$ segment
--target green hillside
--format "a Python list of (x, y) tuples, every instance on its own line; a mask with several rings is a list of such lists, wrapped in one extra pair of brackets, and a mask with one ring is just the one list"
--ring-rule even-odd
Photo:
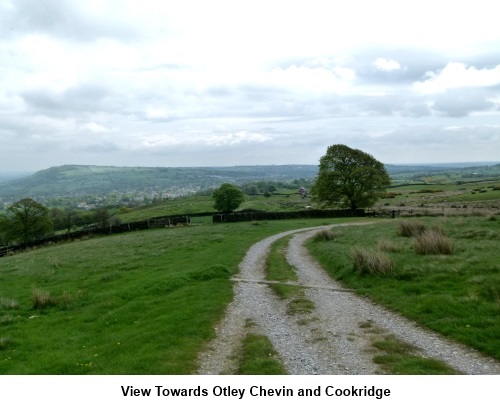
[[(185, 195), (198, 191), (217, 187), (224, 182), (236, 184), (259, 180), (276, 181), (288, 181), (296, 179), (313, 180), (317, 174), (318, 165), (285, 165), (214, 167), (190, 167), (180, 168), (158, 167), (128, 167), (73, 165), (64, 165), (41, 170), (29, 176), (3, 181), (0, 185), (0, 199), (11, 201), (26, 197), (35, 198), (66, 197), (90, 195), (104, 196), (113, 193), (121, 194), (143, 192), (149, 195), (162, 193), (171, 196)], [(386, 165), (395, 186), (406, 184), (420, 183), (427, 184), (464, 183), (472, 181), (487, 180), (500, 177), (500, 165), (455, 167)]]
[(104, 195), (113, 192), (125, 193), (130, 191), (147, 190), (165, 191), (181, 195), (200, 190), (219, 186), (222, 182), (240, 183), (252, 180), (290, 180), (298, 178), (313, 178), (317, 172), (317, 165), (255, 166), (192, 168), (88, 166), (76, 165), (66, 165), (51, 168), (37, 172), (33, 175), (3, 183), (0, 188), (0, 197), (15, 199), (24, 197), (51, 196), (71, 196), (91, 194)]

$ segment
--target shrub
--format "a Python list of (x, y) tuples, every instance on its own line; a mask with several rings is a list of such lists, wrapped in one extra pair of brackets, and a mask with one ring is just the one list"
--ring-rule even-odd
[(366, 249), (358, 247), (354, 247), (351, 252), (351, 258), (353, 262), (353, 269), (363, 275), (365, 274), (374, 275), (384, 275), (391, 274), (394, 269), (394, 263), (388, 255), (382, 252), (370, 249)]
[(440, 232), (436, 230), (428, 230), (414, 238), (414, 249), (417, 254), (444, 254), (448, 255), (453, 253), (453, 245), (450, 239), (445, 236)]
[(399, 222), (399, 235), (405, 237), (415, 237), (421, 234), (426, 231), (426, 226), (422, 222), (416, 221), (406, 221), (404, 220)]

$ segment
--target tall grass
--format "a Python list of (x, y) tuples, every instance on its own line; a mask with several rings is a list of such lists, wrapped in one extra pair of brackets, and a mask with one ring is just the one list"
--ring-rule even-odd
[(454, 249), (452, 241), (447, 237), (442, 234), (442, 232), (432, 229), (425, 231), (419, 235), (415, 236), (413, 240), (414, 249), (417, 254), (425, 255), (434, 254), (439, 254), (448, 255), (453, 254)]
[(420, 221), (410, 220), (402, 220), (398, 222), (399, 235), (405, 237), (415, 237), (423, 233), (426, 229), (426, 225)]
[(51, 299), (51, 295), (50, 292), (38, 288), (34, 288), (32, 292), (32, 298), (33, 308), (42, 310), (46, 308), (50, 305), (54, 303)]
[(388, 255), (382, 252), (372, 249), (357, 247), (355, 247), (351, 250), (350, 254), (353, 264), (353, 270), (362, 275), (366, 274), (373, 275), (386, 275), (391, 274), (394, 270), (394, 263)]
[(0, 308), (3, 309), (9, 310), (17, 309), (19, 306), (19, 304), (17, 300), (10, 298), (9, 298), (4, 297), (0, 298)]

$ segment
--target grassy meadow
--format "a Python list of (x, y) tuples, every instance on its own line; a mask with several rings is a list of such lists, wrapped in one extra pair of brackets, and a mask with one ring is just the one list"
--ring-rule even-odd
[(459, 215), (472, 214), (480, 210), (491, 210), (497, 213), (500, 208), (500, 179), (496, 179), (477, 181), (473, 181), (466, 183), (454, 183), (399, 185), (395, 185), (388, 189), (385, 197), (379, 200), (375, 208), (380, 210), (385, 208), (396, 209), (408, 209), (412, 208), (420, 211), (438, 209), (437, 213), (448, 215)]
[[(499, 242), (500, 238), (500, 220), (495, 216), (480, 216), (454, 217), (397, 219), (385, 221), (362, 227), (352, 227), (335, 230), (336, 237), (329, 241), (311, 241), (307, 244), (311, 252), (331, 275), (345, 285), (422, 325), (454, 340), (473, 347), (487, 355), (500, 359), (500, 257)], [(403, 230), (408, 223), (410, 228), (419, 230), (411, 238)]]
[(270, 235), (286, 230), (328, 224), (342, 220), (297, 220), (226, 224), (203, 224), (128, 233), (65, 243), (0, 258), (0, 374), (189, 374), (195, 372), (197, 355), (207, 341), (214, 336), (214, 327), (232, 298), (231, 275), (237, 272), (238, 265), (251, 244)]

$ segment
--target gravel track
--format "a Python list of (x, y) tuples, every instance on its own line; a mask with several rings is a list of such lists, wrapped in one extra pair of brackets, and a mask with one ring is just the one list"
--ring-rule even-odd
[[(414, 323), (346, 290), (332, 280), (310, 256), (303, 244), (319, 230), (333, 228), (329, 225), (288, 231), (267, 238), (251, 246), (241, 264), (237, 277), (256, 282), (236, 282), (233, 302), (228, 306), (225, 317), (216, 329), (217, 336), (200, 355), (198, 374), (234, 374), (237, 370), (235, 356), (247, 331), (245, 325), (247, 319), (254, 322), (259, 333), (268, 336), (290, 375), (329, 374), (373, 374), (381, 372), (372, 361), (373, 351), (371, 344), (374, 338), (390, 334), (418, 348), (421, 356), (435, 358), (443, 361), (462, 374), (500, 374), (500, 363), (490, 358), (486, 358), (470, 348), (448, 341), (439, 335), (421, 328)], [(295, 267), (300, 283), (304, 285), (314, 285), (331, 288), (305, 288), (306, 297), (315, 303), (316, 308), (312, 314), (287, 315), (287, 301), (278, 299), (268, 285), (257, 282), (264, 279), (265, 261), (272, 243), (280, 238), (296, 234), (290, 241), (286, 259)], [(336, 226), (358, 226), (366, 223), (354, 223)]]

